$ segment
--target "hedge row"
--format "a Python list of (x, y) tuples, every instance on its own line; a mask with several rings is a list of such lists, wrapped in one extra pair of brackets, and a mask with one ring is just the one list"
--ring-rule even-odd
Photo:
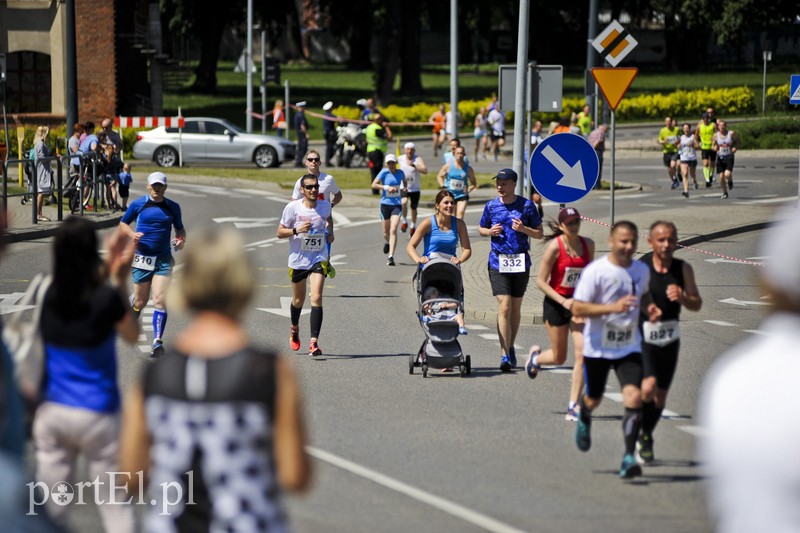
[(767, 110), (778, 111), (786, 111), (797, 110), (799, 106), (790, 103), (790, 83), (777, 86), (772, 86), (767, 88), (766, 100), (765, 104)]

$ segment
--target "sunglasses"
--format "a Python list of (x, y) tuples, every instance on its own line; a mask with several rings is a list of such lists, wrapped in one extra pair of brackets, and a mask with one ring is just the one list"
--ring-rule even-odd
[(313, 185), (306, 185), (302, 186), (307, 190), (310, 190), (319, 189), (319, 185), (317, 184)]
[(319, 158), (306, 158), (307, 162), (318, 163), (322, 160)]

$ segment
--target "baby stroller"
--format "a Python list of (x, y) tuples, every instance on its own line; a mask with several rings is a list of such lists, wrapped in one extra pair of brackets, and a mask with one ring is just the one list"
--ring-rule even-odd
[(417, 354), (409, 355), (409, 373), (413, 375), (415, 366), (421, 366), (423, 377), (427, 377), (428, 368), (443, 369), (458, 366), (462, 377), (471, 373), (471, 359), (469, 355), (464, 355), (457, 339), (459, 332), (459, 325), (455, 319), (455, 314), (463, 314), (463, 287), (460, 267), (452, 263), (448, 254), (432, 254), (427, 263), (422, 264), (415, 275), (413, 282), (418, 302), (417, 315), (426, 337)]

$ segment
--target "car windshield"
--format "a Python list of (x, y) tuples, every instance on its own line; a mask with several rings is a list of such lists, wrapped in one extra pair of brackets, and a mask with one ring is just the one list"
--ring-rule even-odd
[[(224, 120), (218, 119), (213, 122), (213, 126), (218, 128), (220, 124), (224, 128), (222, 129), (227, 129), (234, 133), (239, 134), (243, 132), (237, 127)], [(210, 123), (211, 125), (210, 121), (206, 121), (207, 131)]]

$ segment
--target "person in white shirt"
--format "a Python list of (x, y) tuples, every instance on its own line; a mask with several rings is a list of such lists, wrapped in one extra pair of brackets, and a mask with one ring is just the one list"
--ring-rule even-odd
[(661, 311), (653, 304), (649, 295), (650, 270), (643, 262), (633, 259), (638, 241), (638, 229), (631, 221), (619, 221), (612, 227), (609, 239), (610, 253), (589, 264), (583, 271), (573, 296), (572, 315), (586, 319), (584, 330), (584, 372), (586, 380), (585, 393), (581, 401), (575, 439), (578, 448), (586, 453), (591, 447), (591, 412), (599, 406), (605, 393), (609, 370), (613, 368), (617, 376), (622, 393), (624, 406), (623, 427), (625, 450), (619, 474), (622, 479), (641, 475), (642, 471), (634, 456), (636, 442), (641, 427), (642, 415), (641, 381), (643, 375), (641, 353), (642, 336), (638, 326), (640, 309), (646, 309), (650, 321), (656, 321)]
[(494, 160), (497, 161), (500, 148), (505, 145), (505, 119), (504, 114), (500, 112), (496, 107), (490, 111), (488, 118), (488, 122), (491, 128), (491, 148), (494, 155)]
[(421, 175), (429, 173), (427, 167), (422, 157), (416, 154), (414, 142), (409, 142), (404, 145), (404, 154), (398, 158), (398, 167), (405, 175), (407, 186), (407, 192), (401, 196), (402, 203), (401, 222), (401, 231), (405, 232), (409, 227), (407, 217), (409, 206), (411, 213), (410, 236), (413, 236), (416, 230), (417, 210), (421, 193)]

